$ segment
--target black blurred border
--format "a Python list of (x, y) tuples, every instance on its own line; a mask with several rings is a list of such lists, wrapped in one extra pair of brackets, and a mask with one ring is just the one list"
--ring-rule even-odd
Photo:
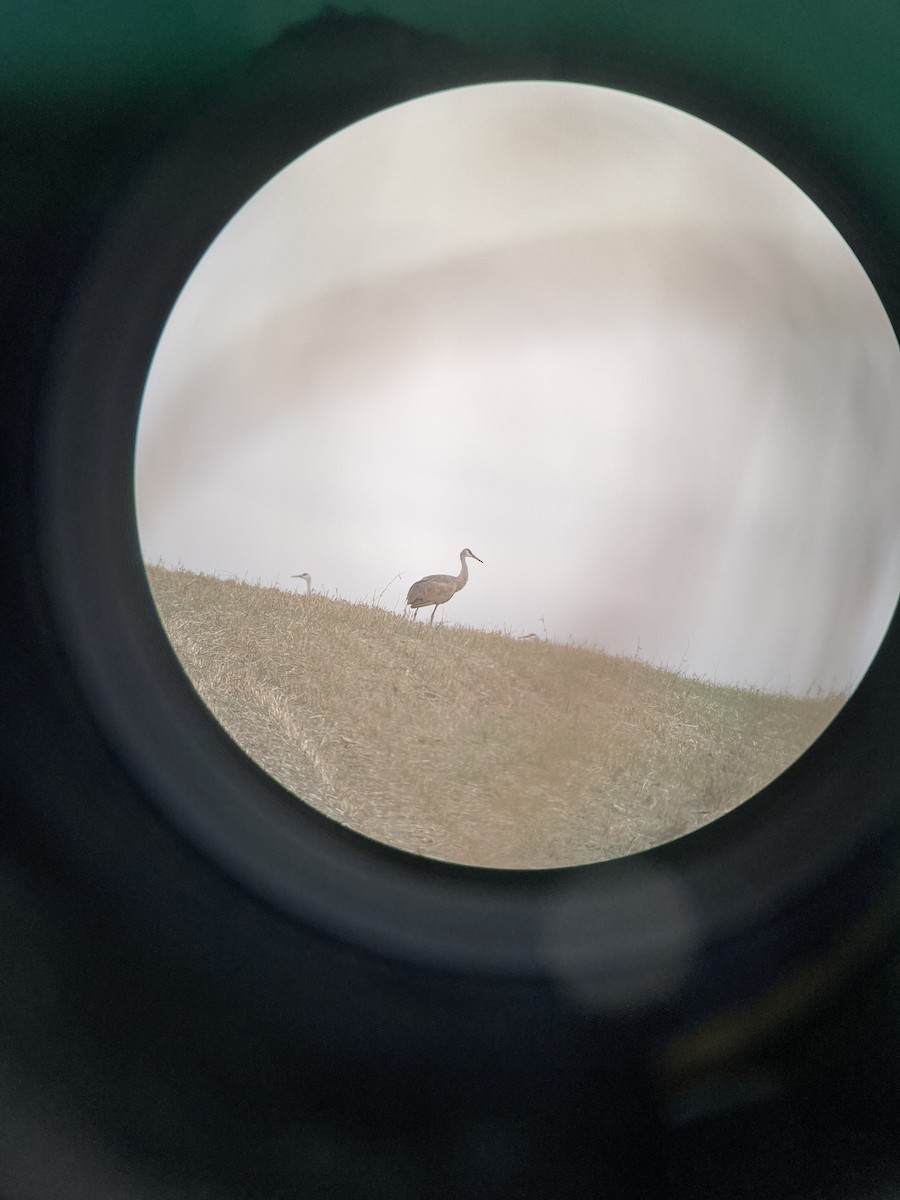
[[(95, 336), (130, 287), (138, 299), (122, 321), (151, 348), (167, 308), (141, 307), (148, 245), (126, 246), (140, 205), (172, 206), (166, 177), (204, 181), (211, 206), (191, 204), (173, 235), (181, 263), (202, 252), (223, 221), (272, 169), (294, 157), (298, 112), (313, 141), (372, 110), (429, 90), (499, 78), (561, 78), (626, 87), (704, 116), (761, 151), (802, 185), (850, 241), (896, 321), (896, 227), (881, 190), (783, 102), (773, 110), (677, 61), (635, 52), (635, 43), (478, 47), (371, 16), (331, 14), (290, 32), (226, 81), (103, 117), (57, 102), (30, 112), (4, 161), (33, 191), (5, 216), (4, 337), (13, 398), (4, 409), (3, 546), (9, 605), (4, 629), (3, 862), (0, 1112), (11, 1135), (0, 1152), (0, 1190), (5, 1195), (282, 1196), (301, 1187), (318, 1195), (449, 1195), (481, 1187), (500, 1194), (607, 1195), (888, 1195), (900, 1174), (891, 1118), (897, 1111), (896, 845), (898, 665), (896, 620), (871, 671), (821, 743), (759, 798), (714, 827), (626, 867), (532, 874), (477, 872), (409, 861), (310, 819), (305, 837), (331, 839), (330, 881), (352, 859), (364, 901), (378, 880), (404, 878), (409, 886), (382, 906), (382, 939), (369, 945), (348, 920), (318, 920), (220, 863), (140, 770), (92, 682), (114, 672), (66, 621), (77, 602), (83, 627), (154, 629), (128, 510), (85, 534), (84, 519), (121, 500), (131, 467), (121, 450), (133, 436), (134, 406), (111, 424), (87, 397), (105, 365), (115, 387), (138, 367)], [(688, 977), (656, 1001), (652, 932), (622, 937), (609, 914), (644, 915), (643, 879), (685, 880), (707, 922)], [(454, 895), (430, 927), (410, 916), (430, 945), (389, 937), (420, 889)], [(203, 734), (219, 760), (276, 812), (274, 788), (218, 736), (212, 722)], [(512, 914), (505, 958), (467, 931), (491, 903)], [(155, 632), (148, 632), (172, 702), (202, 722)], [(60, 416), (82, 371), (84, 420)], [(439, 927), (450, 921), (464, 954), (445, 952)], [(565, 953), (537, 952), (548, 925)]]

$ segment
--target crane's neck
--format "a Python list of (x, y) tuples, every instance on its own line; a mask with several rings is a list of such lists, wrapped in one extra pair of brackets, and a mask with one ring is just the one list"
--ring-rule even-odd
[(468, 570), (466, 556), (462, 553), (460, 554), (461, 566), (461, 570), (457, 578), (457, 583), (456, 590), (459, 591), (464, 587), (468, 579)]

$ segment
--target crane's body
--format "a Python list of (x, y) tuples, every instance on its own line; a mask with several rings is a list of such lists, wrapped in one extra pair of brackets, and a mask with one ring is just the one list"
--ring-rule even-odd
[(468, 578), (467, 557), (483, 562), (467, 547), (460, 552), (461, 569), (458, 576), (440, 574), (427, 576), (413, 584), (410, 588), (407, 596), (406, 605), (413, 609), (413, 618), (417, 617), (418, 608), (433, 606), (430, 623), (432, 623), (438, 606), (444, 604), (466, 585)]

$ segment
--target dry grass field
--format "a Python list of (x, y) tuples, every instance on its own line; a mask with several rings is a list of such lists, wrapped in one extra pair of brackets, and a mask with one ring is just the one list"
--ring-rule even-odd
[(451, 861), (494, 867), (552, 867), (609, 859), (675, 838), (730, 810), (775, 777), (813, 741), (843, 704), (844, 695), (799, 699), (710, 684), (641, 662), (553, 642), (520, 641), (503, 633), (416, 623), (377, 607), (151, 566), (147, 576), (164, 625), (194, 687), (232, 738), (290, 791), (355, 830), (412, 852)]

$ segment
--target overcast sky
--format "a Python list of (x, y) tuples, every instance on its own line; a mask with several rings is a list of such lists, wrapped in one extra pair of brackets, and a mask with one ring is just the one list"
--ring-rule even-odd
[(445, 622), (574, 640), (726, 681), (801, 692), (857, 682), (878, 647), (900, 592), (900, 351), (877, 296), (847, 244), (801, 191), (754, 153), (706, 123), (644, 98), (581, 85), (530, 83), (464, 88), (387, 110), (320, 144), (273, 179), (226, 227), (191, 276), (164, 332), (147, 382), (135, 459), (138, 521), (145, 560), (293, 588), (292, 573), (310, 571), (315, 589), (400, 610), (409, 585), (427, 572), (456, 572), (462, 546), (477, 553), (468, 585), (443, 611)]

